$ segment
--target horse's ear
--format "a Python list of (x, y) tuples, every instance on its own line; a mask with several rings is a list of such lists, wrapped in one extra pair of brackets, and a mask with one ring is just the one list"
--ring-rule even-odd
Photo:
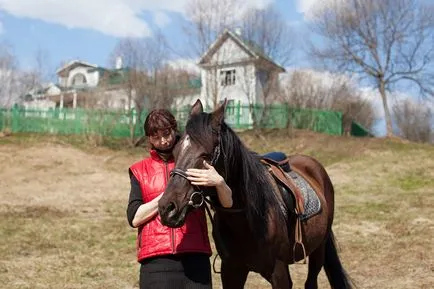
[(224, 121), (225, 111), (227, 103), (227, 99), (225, 98), (222, 104), (215, 109), (212, 113), (212, 127), (216, 129), (218, 129), (223, 122)]
[(193, 106), (192, 107), (190, 112), (190, 116), (192, 116), (203, 112), (203, 106), (200, 100), (201, 99), (197, 99), (197, 100)]

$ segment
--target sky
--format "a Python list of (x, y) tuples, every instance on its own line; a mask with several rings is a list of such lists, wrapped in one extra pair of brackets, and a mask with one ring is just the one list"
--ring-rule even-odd
[[(71, 60), (77, 59), (105, 67), (110, 67), (110, 55), (118, 41), (125, 37), (132, 37), (141, 38), (152, 37), (154, 31), (158, 29), (164, 34), (174, 50), (186, 50), (186, 36), (183, 29), (188, 22), (188, 14), (186, 10), (186, 3), (193, 0), (15, 0), (0, 0), (0, 43), (11, 46), (21, 69), (29, 70), (36, 65), (35, 54), (41, 50), (46, 56), (46, 68), (54, 74), (61, 64)], [(294, 41), (300, 42), (305, 38), (310, 12), (324, 3), (324, 0), (242, 0), (244, 9), (253, 7), (261, 9), (271, 4), (281, 13), (284, 20), (288, 23), (299, 38)], [(299, 52), (291, 63), (291, 69), (299, 67), (309, 67), (309, 60)], [(384, 114), (379, 98), (375, 97), (375, 107), (381, 119)], [(175, 55), (173, 61), (183, 62), (183, 55)]]
[[(186, 39), (183, 29), (188, 20), (185, 6), (188, 0), (41, 0), (0, 0), (0, 42), (11, 45), (22, 69), (28, 69), (35, 65), (35, 55), (38, 50), (43, 51), (48, 57), (49, 65), (55, 70), (62, 62), (74, 59), (79, 59), (102, 66), (109, 66), (109, 57), (116, 43), (123, 37), (152, 37), (152, 32), (159, 28), (167, 38), (172, 47), (185, 47)], [(244, 0), (244, 7), (262, 8), (272, 3), (287, 22), (297, 30), (303, 29), (305, 16), (310, 6), (315, 4), (316, 0)]]

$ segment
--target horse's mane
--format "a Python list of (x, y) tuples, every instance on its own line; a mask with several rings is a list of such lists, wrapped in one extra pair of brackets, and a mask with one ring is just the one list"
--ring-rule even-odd
[[(267, 237), (268, 219), (267, 213), (271, 205), (275, 205), (276, 200), (272, 192), (273, 188), (268, 179), (266, 168), (261, 164), (259, 155), (247, 149), (240, 139), (236, 134), (227, 124), (222, 122), (220, 132), (220, 142), (221, 150), (220, 160), (223, 160), (225, 175), (225, 181), (232, 190), (234, 194), (238, 194), (245, 207), (247, 220), (252, 231), (256, 234), (259, 239), (263, 239)], [(194, 142), (204, 145), (206, 139), (213, 139), (213, 131), (211, 127), (211, 115), (203, 113), (191, 118), (186, 127), (186, 131)]]

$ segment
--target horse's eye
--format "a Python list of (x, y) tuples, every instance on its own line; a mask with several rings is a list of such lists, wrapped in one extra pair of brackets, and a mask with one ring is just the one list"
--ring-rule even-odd
[(205, 160), (207, 161), (210, 161), (211, 159), (211, 155), (209, 154), (202, 154), (201, 153), (200, 158)]

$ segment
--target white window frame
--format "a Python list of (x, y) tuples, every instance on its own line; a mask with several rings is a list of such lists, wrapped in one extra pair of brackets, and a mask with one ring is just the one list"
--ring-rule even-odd
[(236, 69), (226, 69), (220, 71), (220, 80), (221, 86), (228, 86), (235, 85), (236, 81)]

